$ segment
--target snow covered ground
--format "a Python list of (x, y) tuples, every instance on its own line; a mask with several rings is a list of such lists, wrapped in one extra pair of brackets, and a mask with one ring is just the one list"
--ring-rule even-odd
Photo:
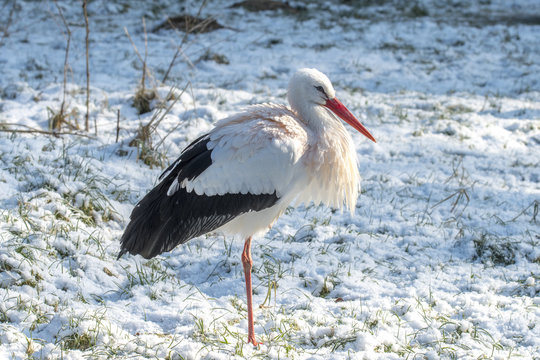
[[(14, 133), (6, 130), (48, 129), (50, 119), (60, 111), (67, 32), (54, 2), (9, 0), (0, 3), (0, 304), (0, 359), (80, 359), (84, 358), (217, 359), (241, 358), (296, 359), (540, 359), (540, 3), (536, 1), (417, 1), (404, 5), (397, 1), (299, 1), (291, 4), (299, 9), (255, 12), (230, 6), (238, 1), (207, 1), (199, 15), (213, 17), (226, 28), (188, 36), (172, 30), (151, 31), (169, 15), (198, 14), (201, 2), (164, 0), (148, 2), (94, 0), (89, 3), (91, 88), (89, 133), (77, 132), (89, 136)], [(213, 123), (247, 105), (264, 101), (285, 102), (287, 80), (296, 68), (315, 67), (329, 75), (341, 100), (357, 115), (378, 140), (377, 145), (354, 133), (363, 181), (355, 215), (311, 204), (290, 209), (254, 247), (255, 329), (263, 343), (258, 350), (246, 344), (247, 320), (239, 241), (217, 235), (204, 236), (150, 261), (128, 255), (117, 261), (118, 241), (133, 206), (155, 183), (164, 165), (175, 159), (186, 144), (212, 127)], [(70, 124), (84, 124), (86, 75), (85, 70), (84, 21), (80, 2), (58, 1), (71, 32), (65, 110)], [(123, 27), (128, 31), (142, 58), (145, 54), (143, 16), (147, 29), (147, 88), (156, 88), (159, 98), (151, 102), (154, 111), (139, 115), (132, 102), (141, 78), (142, 65)], [(140, 127), (171, 104), (171, 108), (152, 135), (154, 151), (128, 146)], [(166, 81), (162, 82), (179, 43), (183, 48)], [(146, 163), (136, 159), (141, 153), (151, 154)], [(120, 130), (116, 143), (118, 110)]]

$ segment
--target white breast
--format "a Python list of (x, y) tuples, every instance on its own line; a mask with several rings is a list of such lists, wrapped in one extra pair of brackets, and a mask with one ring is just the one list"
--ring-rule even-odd
[(354, 212), (360, 187), (360, 175), (358, 169), (356, 151), (350, 135), (347, 131), (340, 123), (336, 123), (332, 128), (327, 128), (325, 132), (322, 132), (319, 139), (312, 144), (306, 159), (306, 165), (307, 171), (314, 175), (309, 187), (301, 194), (299, 200), (306, 203), (312, 201), (315, 203), (323, 203), (329, 206), (340, 209), (345, 206), (352, 214)]

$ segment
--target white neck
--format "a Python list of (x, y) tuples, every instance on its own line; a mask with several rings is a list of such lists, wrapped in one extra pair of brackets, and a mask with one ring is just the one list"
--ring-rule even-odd
[(304, 103), (300, 105), (295, 104), (291, 104), (291, 108), (296, 112), (301, 120), (312, 130), (317, 133), (324, 132), (331, 128), (341, 125), (326, 108), (318, 104), (312, 103)]

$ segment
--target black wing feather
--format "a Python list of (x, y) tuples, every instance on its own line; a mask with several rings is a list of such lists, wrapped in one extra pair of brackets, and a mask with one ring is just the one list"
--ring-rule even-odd
[(212, 164), (211, 153), (207, 146), (209, 139), (207, 135), (203, 135), (188, 146), (179, 157), (160, 177), (161, 182), (144, 197), (134, 208), (130, 217), (130, 221), (121, 239), (121, 248), (118, 258), (127, 252), (131, 254), (139, 254), (146, 258), (151, 258), (163, 252), (169, 251), (178, 245), (186, 242), (191, 239), (216, 229), (242, 214), (252, 211), (259, 211), (272, 206), (279, 200), (276, 194), (228, 194), (211, 196), (203, 195), (198, 195), (194, 192), (188, 192), (181, 186), (172, 196), (166, 195), (172, 183), (176, 180), (180, 183), (185, 179), (191, 180), (197, 177)]
[(194, 177), (198, 176), (204, 170), (211, 165), (211, 151), (208, 150), (207, 145), (209, 141), (208, 134), (205, 134), (196, 139), (182, 151), (180, 157), (176, 160), (160, 175), (159, 180), (163, 180), (164, 177), (181, 161), (185, 163), (189, 163), (194, 157), (201, 155), (205, 155), (207, 158), (204, 164), (201, 164), (201, 169), (199, 173)]

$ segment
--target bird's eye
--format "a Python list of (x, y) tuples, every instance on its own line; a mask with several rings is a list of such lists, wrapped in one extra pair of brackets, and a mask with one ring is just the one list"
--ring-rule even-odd
[(328, 97), (322, 86), (315, 86), (316, 90), (317, 90), (323, 94), (327, 99)]

